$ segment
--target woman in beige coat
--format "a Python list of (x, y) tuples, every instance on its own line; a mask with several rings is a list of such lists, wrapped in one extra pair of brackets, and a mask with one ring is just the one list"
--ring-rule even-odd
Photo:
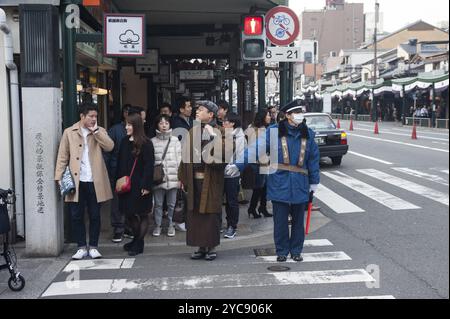
[[(76, 192), (66, 196), (65, 201), (69, 203), (73, 235), (78, 245), (78, 251), (72, 258), (78, 260), (88, 256), (92, 258), (101, 258), (98, 248), (98, 243), (100, 231), (100, 209), (101, 203), (112, 199), (112, 193), (105, 163), (103, 158), (102, 151), (109, 152), (113, 149), (114, 143), (109, 137), (105, 129), (97, 126), (98, 109), (96, 105), (88, 103), (80, 106), (80, 121), (64, 131), (60, 144), (56, 165), (55, 178), (57, 182), (61, 181), (64, 170), (69, 166), (76, 186)], [(89, 251), (86, 242), (86, 230), (84, 220), (84, 211), (87, 205), (90, 219), (89, 236)]]

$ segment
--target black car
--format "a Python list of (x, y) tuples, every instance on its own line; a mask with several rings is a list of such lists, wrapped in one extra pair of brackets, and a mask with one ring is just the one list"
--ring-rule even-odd
[(321, 158), (327, 157), (331, 158), (333, 165), (341, 166), (342, 159), (345, 154), (347, 154), (349, 147), (347, 141), (347, 134), (342, 129), (337, 129), (336, 125), (330, 116), (325, 113), (306, 113), (305, 116), (308, 127), (316, 133), (315, 140), (319, 147), (320, 154)]

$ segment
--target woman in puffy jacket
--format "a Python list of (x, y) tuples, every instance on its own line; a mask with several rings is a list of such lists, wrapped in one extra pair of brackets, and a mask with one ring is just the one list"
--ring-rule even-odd
[[(156, 227), (153, 232), (153, 236), (157, 237), (161, 235), (161, 228), (163, 213), (163, 205), (165, 196), (167, 201), (169, 224), (167, 235), (171, 237), (175, 236), (175, 228), (172, 220), (177, 198), (177, 192), (180, 187), (180, 183), (178, 177), (178, 169), (182, 158), (181, 151), (181, 144), (176, 136), (172, 136), (172, 130), (170, 126), (170, 117), (166, 115), (159, 115), (156, 120), (156, 136), (151, 139), (154, 147), (155, 155), (155, 166), (162, 163), (164, 174), (164, 179), (163, 183), (159, 185), (155, 185), (153, 190), (155, 205), (154, 214)], [(164, 157), (164, 154), (167, 147), (167, 151)]]

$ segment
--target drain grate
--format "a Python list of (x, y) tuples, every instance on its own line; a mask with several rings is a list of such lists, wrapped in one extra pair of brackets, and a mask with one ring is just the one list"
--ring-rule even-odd
[(257, 257), (274, 256), (276, 255), (276, 249), (274, 248), (264, 248), (260, 249), (254, 249), (255, 256)]

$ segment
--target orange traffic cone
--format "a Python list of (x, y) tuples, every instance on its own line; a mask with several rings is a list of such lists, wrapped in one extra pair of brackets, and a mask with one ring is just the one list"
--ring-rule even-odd
[(351, 119), (350, 126), (349, 130), (352, 131), (354, 131), (353, 123), (353, 119)]
[(413, 126), (412, 137), (413, 140), (417, 140), (418, 139), (417, 136), (417, 131), (415, 123)]
[(337, 125), (337, 129), (340, 129), (341, 128), (340, 119), (338, 119)]
[(378, 136), (379, 132), (378, 122), (375, 122), (375, 125), (374, 134), (377, 134)]

